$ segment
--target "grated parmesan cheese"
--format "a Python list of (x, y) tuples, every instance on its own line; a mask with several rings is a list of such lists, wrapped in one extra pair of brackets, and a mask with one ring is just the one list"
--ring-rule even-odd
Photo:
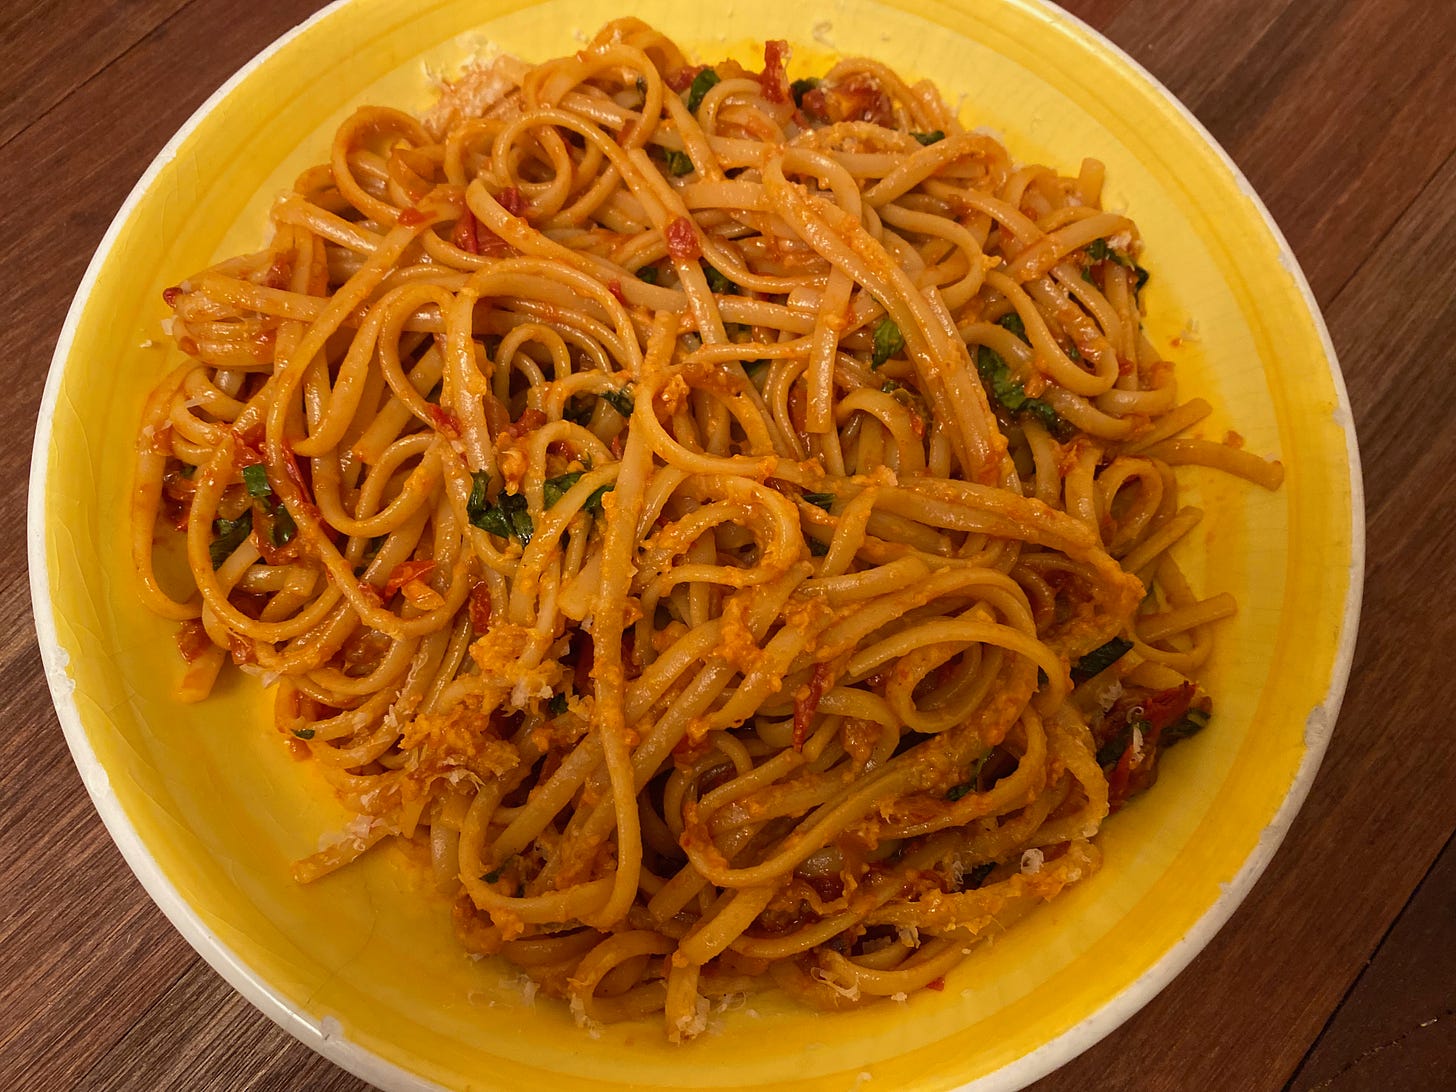
[(1121, 680), (1114, 680), (1102, 691), (1097, 700), (1102, 712), (1107, 713), (1124, 692), (1124, 686)]
[(524, 1000), (528, 1006), (534, 1006), (536, 994), (539, 987), (535, 981), (527, 978), (522, 991)]
[(710, 1004), (707, 998), (698, 996), (693, 1013), (679, 1018), (669, 1032), (669, 1038), (676, 1042), (682, 1042), (695, 1038), (707, 1029)]
[(719, 998), (713, 1010), (718, 1013), (736, 1011), (745, 1008), (748, 994), (739, 992), (726, 994)]
[(846, 987), (832, 978), (828, 972), (821, 968), (816, 968), (811, 972), (811, 976), (819, 981), (841, 996), (852, 1001), (858, 1001), (861, 997), (861, 991), (857, 982)]
[(244, 664), (239, 666), (240, 670), (258, 679), (261, 686), (265, 688), (270, 688), (278, 682), (281, 676), (278, 672), (265, 669), (255, 664)]

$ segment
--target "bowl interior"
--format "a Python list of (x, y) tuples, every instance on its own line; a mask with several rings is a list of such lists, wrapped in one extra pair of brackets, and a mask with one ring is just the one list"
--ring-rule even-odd
[(878, 1086), (948, 1088), (994, 1074), (987, 1085), (1019, 1084), (1085, 1047), (1135, 1009), (1186, 962), (1230, 911), (1274, 849), (1319, 760), (1347, 670), (1361, 557), (1352, 434), (1331, 352), (1297, 268), (1250, 191), (1196, 126), (1134, 66), (1063, 14), (1018, 0), (793, 5), (737, 0), (726, 10), (649, 0), (633, 10), (705, 58), (753, 59), (755, 44), (723, 32), (724, 22), (795, 43), (791, 77), (822, 72), (836, 55), (870, 54), (910, 77), (934, 79), (968, 122), (997, 131), (1017, 158), (1073, 172), (1085, 154), (1107, 163), (1107, 204), (1131, 211), (1147, 241), (1149, 336), (1177, 362), (1182, 390), (1206, 396), (1217, 408), (1202, 433), (1215, 439), (1236, 428), (1253, 451), (1283, 458), (1288, 481), (1275, 495), (1192, 470), (1182, 484), (1210, 516), (1181, 553), (1197, 588), (1235, 593), (1241, 613), (1223, 628), (1205, 683), (1218, 703), (1212, 729), (1169, 754), (1157, 788), (1104, 826), (1105, 869), (983, 949), (937, 992), (833, 1016), (805, 1012), (766, 994), (715, 1018), (715, 1031), (686, 1049), (667, 1046), (657, 1025), (616, 1025), (588, 1037), (555, 1002), (532, 1002), (509, 969), (463, 956), (450, 934), (448, 908), (401, 850), (387, 850), (308, 888), (292, 884), (288, 866), (347, 820), (310, 765), (293, 761), (272, 729), (266, 696), (237, 675), (205, 704), (185, 708), (167, 697), (177, 667), (168, 625), (138, 605), (126, 546), (131, 457), (142, 400), (174, 358), (160, 331), (163, 288), (220, 257), (262, 245), (269, 203), (302, 168), (324, 158), (334, 126), (364, 101), (421, 109), (431, 98), (431, 77), (498, 48), (536, 60), (570, 51), (620, 9), (594, 0), (554, 0), (539, 4), (356, 0), (328, 11), (245, 70), (175, 141), (127, 204), (87, 276), (59, 347), (38, 438), (32, 501), (33, 574), (38, 622), (64, 726), (91, 793), (133, 867), (188, 938), (262, 1008), (306, 1040), (377, 1082), (523, 1088), (551, 1078), (593, 1086), (846, 1088), (868, 1079)]

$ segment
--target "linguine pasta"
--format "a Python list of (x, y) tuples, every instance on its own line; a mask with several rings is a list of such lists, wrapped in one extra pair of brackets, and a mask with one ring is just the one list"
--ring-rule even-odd
[[(134, 555), (144, 602), (180, 625), (181, 700), (203, 700), (228, 660), (274, 687), (277, 727), (358, 816), (341, 840), (295, 866), (307, 883), (391, 838), (427, 854), (466, 949), (505, 957), (587, 1023), (661, 1015), (673, 1040), (700, 1033), (712, 1003), (769, 985), (828, 1009), (935, 987), (985, 937), (1099, 868), (1098, 825), (1153, 778), (1162, 748), (1201, 727), (1212, 705), (1195, 680), (1230, 596), (1198, 597), (1169, 553), (1203, 515), (1179, 501), (1174, 467), (1202, 463), (1277, 488), (1280, 465), (1189, 434), (1210, 407), (1178, 396), (1172, 367), (1141, 333), (1142, 241), (1128, 216), (1101, 209), (1102, 166), (1086, 159), (1075, 176), (1013, 163), (996, 139), (965, 130), (934, 88), (859, 58), (790, 84), (784, 43), (768, 42), (762, 71), (696, 65), (652, 27), (628, 18), (607, 25), (582, 52), (533, 66), (506, 57), (465, 73), (423, 121), (382, 106), (361, 109), (339, 128), (328, 157), (275, 203), (268, 247), (202, 271), (166, 293), (180, 361), (148, 401), (138, 447)], [(178, 595), (154, 542), (171, 525), (183, 536), (188, 593)]]

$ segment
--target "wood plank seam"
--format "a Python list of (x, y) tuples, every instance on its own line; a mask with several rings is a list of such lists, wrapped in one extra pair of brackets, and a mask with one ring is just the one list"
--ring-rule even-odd
[(1456, 1015), (1456, 1008), (1449, 1008), (1395, 1038), (1371, 1048), (1345, 1064), (1337, 1073), (1315, 1085), (1311, 1086), (1304, 1092), (1316, 1092), (1333, 1087), (1346, 1074), (1352, 1072), (1374, 1057), (1386, 1051), (1403, 1045), (1420, 1032)]
[[(1392, 220), (1386, 234), (1391, 234), (1413, 207), (1418, 204), (1456, 157), (1455, 149), (1429, 173), (1420, 187), (1413, 191), (1411, 197)], [(1358, 277), (1375, 255), (1375, 248), (1371, 248), (1348, 274), (1331, 295), (1329, 303), (1320, 307), (1322, 316), (1328, 315), (1336, 309), (1342, 294)]]
[[(1329, 1015), (1315, 1039), (1309, 1044), (1309, 1048), (1299, 1061), (1299, 1066), (1294, 1067), (1294, 1072), (1284, 1084), (1284, 1089), (1288, 1092), (1292, 1089), (1299, 1078), (1300, 1073), (1305, 1072), (1305, 1067), (1321, 1043), (1325, 1041), (1325, 1035), (1329, 1035), (1329, 1030), (1351, 996), (1356, 991), (1376, 960), (1380, 957), (1380, 953), (1390, 938), (1390, 933), (1395, 932), (1395, 927), (1401, 923), (1401, 915), (1421, 895), (1421, 888), (1425, 888), (1425, 884), (1431, 877), (1431, 872), (1436, 871), (1436, 865), (1440, 862), (1441, 856), (1456, 840), (1456, 833), (1453, 833), (1439, 849), (1421, 876), (1421, 881), (1411, 890), (1411, 894), (1405, 901), (1405, 906), (1401, 906), (1401, 913), (1397, 914), (1386, 927), (1385, 932), (1380, 933), (1380, 938), (1364, 962), (1364, 967), (1360, 967), (1360, 973), (1350, 981), (1350, 986), (1345, 987), (1345, 992), (1340, 995), (1340, 1003), (1329, 1011)], [(1343, 1075), (1371, 1056), (1389, 1047), (1393, 1047), (1402, 1043), (1419, 1029), (1413, 1028), (1405, 1034), (1371, 1048), (1358, 1058), (1347, 1062), (1338, 1074), (1310, 1088), (1306, 1092), (1316, 1092), (1316, 1089), (1326, 1088)], [(1445, 1019), (1449, 1016), (1456, 1015), (1456, 1010), (1448, 1009), (1432, 1020)]]
[[(1332, 1009), (1325, 1023), (1304, 1054), (1294, 1072), (1284, 1086), (1286, 1092), (1292, 1090), (1314, 1054), (1323, 1042), (1341, 1011), (1369, 972), (1399, 924), (1407, 909), (1417, 900), (1443, 855), (1456, 841), (1456, 832), (1453, 832), (1432, 859), (1419, 882), (1415, 885), (1400, 912), (1392, 919), (1360, 970), (1343, 993), (1339, 1003)], [(1344, 1074), (1354, 1069), (1377, 1053), (1399, 1045), (1423, 1028), (1456, 1015), (1456, 1009), (1449, 1008), (1443, 1012), (1403, 1034), (1369, 1049), (1345, 1064), (1337, 1073), (1304, 1092), (1314, 1092), (1329, 1087)]]
[(197, 0), (185, 0), (166, 17), (142, 33), (125, 48), (112, 56), (83, 79), (73, 85), (68, 92), (46, 105), (26, 124), (0, 141), (0, 153), (20, 137), (47, 120), (51, 114), (75, 96), (83, 91), (93, 82), (140, 47), (160, 29), (171, 23)]

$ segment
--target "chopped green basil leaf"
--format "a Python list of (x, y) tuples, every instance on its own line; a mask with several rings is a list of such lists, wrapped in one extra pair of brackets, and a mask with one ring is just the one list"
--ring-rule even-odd
[[(495, 504), (479, 508), (471, 504), (468, 508), (472, 524), (501, 538), (516, 538), (523, 546), (529, 544), (534, 530), (524, 495), (502, 493)], [(475, 479), (481, 479), (479, 472)], [(475, 500), (474, 490), (471, 501)]]
[(242, 469), (242, 476), (244, 484), (250, 496), (257, 498), (263, 498), (271, 495), (272, 491), (268, 480), (265, 466), (261, 463), (247, 466)]
[(590, 421), (593, 410), (593, 404), (588, 396), (572, 396), (563, 408), (563, 419), (576, 424), (585, 425)]
[(704, 68), (693, 80), (688, 90), (687, 108), (690, 113), (695, 113), (701, 104), (704, 97), (710, 89), (720, 82), (720, 77), (712, 68)]
[(1182, 719), (1164, 729), (1159, 738), (1159, 746), (1169, 746), (1194, 735), (1206, 727), (1209, 721), (1209, 714), (1197, 709), (1189, 709)]
[(1001, 356), (987, 346), (980, 346), (976, 359), (977, 369), (983, 381), (987, 384), (994, 399), (1007, 409), (1014, 412), (1021, 408), (1026, 399), (1024, 388), (1014, 377), (1009, 367)]
[(1126, 722), (1120, 730), (1107, 740), (1097, 751), (1096, 760), (1101, 767), (1118, 763), (1131, 745), (1134, 731), (1139, 731), (1145, 739), (1151, 730), (1151, 725), (1144, 720)]
[[(993, 747), (984, 752), (980, 757), (973, 772), (971, 780), (971, 784), (975, 786), (980, 786), (984, 770), (996, 752), (996, 748)], [(990, 785), (984, 787), (990, 789)]]
[(737, 285), (729, 278), (704, 260), (701, 264), (709, 287), (716, 294), (737, 294)]
[(599, 487), (590, 494), (583, 505), (583, 510), (594, 515), (602, 515), (602, 499), (606, 494), (614, 489), (614, 483), (608, 483)]
[(575, 485), (582, 475), (583, 471), (575, 471), (545, 480), (543, 484), (543, 503), (545, 508), (549, 509), (556, 503)]
[(269, 543), (276, 549), (283, 547), (293, 540), (297, 532), (297, 525), (288, 510), (281, 504), (277, 504), (271, 514), (271, 520), (268, 532)]
[(1028, 397), (1022, 384), (1014, 376), (1009, 367), (1001, 357), (987, 346), (981, 346), (976, 355), (977, 369), (992, 399), (1010, 412), (1022, 416), (1032, 416), (1051, 432), (1059, 433), (1063, 423), (1051, 405), (1040, 399)]
[(599, 396), (605, 401), (623, 417), (628, 419), (632, 416), (635, 406), (631, 391), (632, 384), (628, 383), (622, 390), (611, 389), (601, 392)]
[(498, 498), (498, 504), (509, 520), (511, 532), (523, 546), (530, 543), (534, 530), (532, 521), (527, 508), (526, 498), (520, 494), (506, 494)]
[(299, 729), (294, 729), (292, 733), (296, 738), (304, 740), (314, 739), (316, 733), (314, 728), (301, 728)]
[(689, 155), (684, 152), (669, 149), (665, 154), (667, 172), (674, 177), (680, 177), (691, 173), (694, 169), (694, 165)]
[(946, 799), (950, 801), (958, 801), (966, 795), (973, 791), (974, 787), (973, 783), (968, 782), (954, 786), (946, 793)]
[(835, 494), (824, 492), (806, 492), (801, 495), (804, 501), (826, 511), (830, 510), (835, 500)]
[(659, 282), (659, 272), (656, 266), (650, 265), (642, 267), (636, 271), (636, 277), (645, 283), (655, 285)]
[(912, 132), (910, 135), (921, 144), (928, 146), (938, 142), (945, 138), (944, 132), (940, 130), (935, 130), (928, 132)]
[(897, 403), (909, 409), (915, 414), (923, 418), (928, 411), (923, 399), (914, 388), (890, 379), (881, 385), (881, 392), (890, 394)]
[(803, 98), (806, 93), (819, 87), (821, 82), (818, 78), (810, 77), (796, 80), (791, 83), (790, 90), (796, 107), (803, 107)]
[(896, 323), (888, 317), (884, 317), (876, 326), (873, 333), (873, 350), (871, 368), (876, 369), (903, 350), (905, 346), (904, 339)]
[(557, 693), (552, 696), (548, 703), (548, 710), (551, 716), (558, 717), (566, 713), (568, 706), (568, 701), (565, 693)]
[(511, 528), (509, 520), (505, 513), (498, 507), (490, 506), (471, 520), (472, 524), (487, 532), (503, 538), (509, 538), (511, 534)]
[[(1108, 260), (1132, 270), (1135, 277), (1134, 292), (1141, 291), (1149, 278), (1148, 271), (1133, 261), (1129, 255), (1112, 247), (1105, 239), (1099, 238), (1088, 244), (1085, 249), (1088, 256), (1093, 262)], [(1090, 280), (1085, 270), (1083, 276)]]
[(472, 487), (467, 503), (467, 512), (470, 523), (485, 528), (480, 521), (486, 511), (490, 507), (487, 496), (487, 491), (489, 483), (489, 473), (483, 470), (472, 473)]
[(1132, 642), (1120, 637), (1114, 637), (1106, 643), (1081, 657), (1072, 668), (1073, 681), (1079, 682), (1099, 674), (1124, 656), (1133, 647)]
[(214, 521), (214, 532), (216, 537), (209, 547), (209, 553), (214, 569), (219, 568), (248, 537), (252, 529), (253, 513), (250, 507), (235, 520), (219, 518)]
[(1021, 413), (1025, 416), (1030, 416), (1037, 420), (1047, 431), (1060, 438), (1064, 423), (1050, 403), (1036, 398), (1027, 398), (1023, 404)]
[(1019, 314), (1012, 310), (997, 320), (997, 324), (1024, 341), (1028, 339), (1024, 323)]

